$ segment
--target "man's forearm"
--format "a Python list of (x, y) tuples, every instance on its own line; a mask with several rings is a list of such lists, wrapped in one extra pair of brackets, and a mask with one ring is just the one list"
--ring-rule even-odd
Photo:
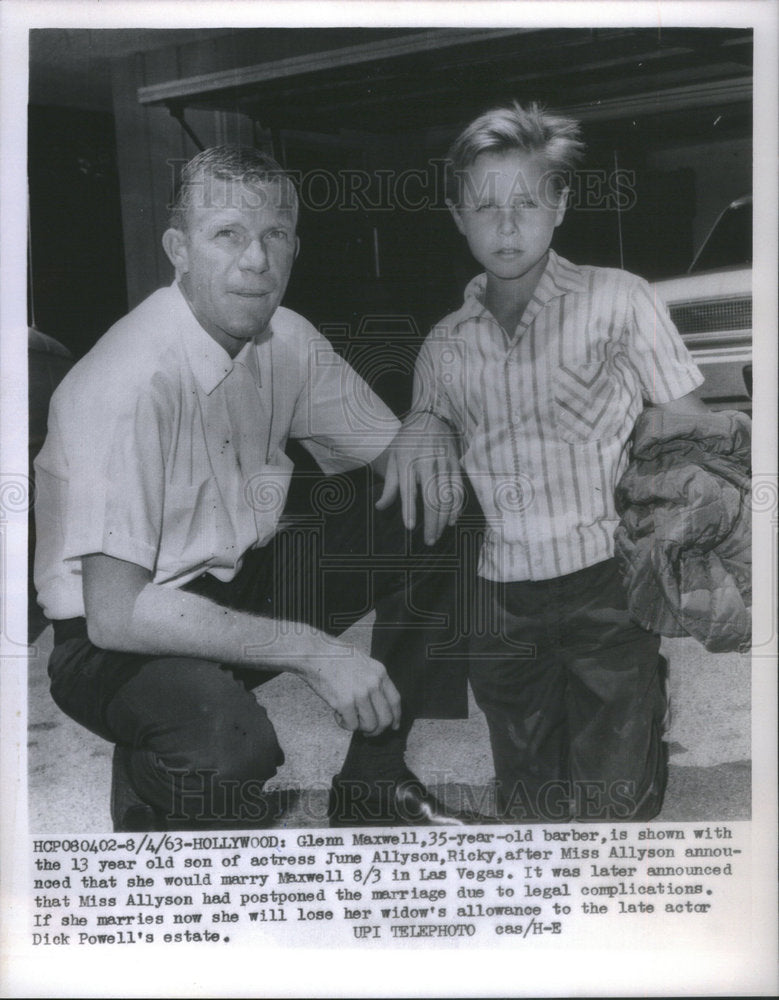
[(82, 558), (84, 599), (89, 638), (101, 648), (159, 656), (179, 656), (298, 674), (333, 710), (343, 726), (374, 736), (389, 726), (398, 727), (400, 719), (400, 698), (382, 664), (354, 647), (307, 625), (261, 617), (219, 606), (205, 597), (153, 584), (147, 568), (99, 553)]
[(369, 735), (376, 735), (390, 726), (397, 729), (401, 715), (400, 697), (382, 665), (354, 647), (305, 624), (275, 620), (224, 608), (200, 596), (148, 584), (138, 595), (130, 616), (128, 633), (134, 645), (143, 647), (143, 652), (191, 656), (214, 661), (289, 672), (301, 677), (335, 712), (340, 724), (351, 730), (359, 729)]
[(111, 624), (89, 629), (100, 645), (122, 651), (158, 655), (187, 656), (254, 667), (302, 673), (305, 664), (315, 656), (330, 655), (347, 648), (335, 639), (307, 625), (278, 621), (223, 607), (202, 596), (147, 583), (137, 594), (131, 606), (116, 610), (114, 615), (102, 615), (103, 619), (113, 619)]

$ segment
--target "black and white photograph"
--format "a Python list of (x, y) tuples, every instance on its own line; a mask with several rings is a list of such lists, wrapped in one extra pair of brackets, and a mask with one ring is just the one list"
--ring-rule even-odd
[[(0, 518), (3, 575), (3, 838), (5, 995), (250, 996), (772, 994), (776, 988), (775, 792), (776, 434), (776, 10), (765, 4), (602, 4), (260, 5), (25, 4), (9, 3), (3, 25), (3, 446)], [(295, 969), (262, 982), (240, 978), (258, 948), (278, 950)], [(315, 958), (336, 947), (350, 957), (342, 976)], [(482, 973), (467, 962), (495, 954)], [(447, 964), (439, 978), (424, 957)]]

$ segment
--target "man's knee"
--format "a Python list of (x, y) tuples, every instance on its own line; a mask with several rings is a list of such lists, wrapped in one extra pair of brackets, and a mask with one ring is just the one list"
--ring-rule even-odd
[(261, 821), (263, 805), (262, 789), (266, 781), (274, 775), (284, 759), (275, 731), (264, 709), (258, 705), (251, 694), (219, 671), (211, 680), (210, 698), (203, 691), (183, 705), (177, 718), (168, 718), (167, 725), (150, 726), (140, 741), (136, 739), (130, 765), (132, 782), (139, 795), (168, 817), (200, 823), (207, 821)]
[(169, 821), (197, 825), (206, 822), (263, 822), (266, 810), (263, 789), (268, 779), (274, 776), (283, 759), (283, 754), (270, 724), (268, 732), (239, 732), (234, 725), (226, 726), (233, 732), (221, 733), (211, 741), (205, 731), (200, 747), (190, 749), (186, 759), (179, 754), (167, 757), (150, 750), (138, 750), (131, 757), (131, 772), (133, 784), (144, 799), (151, 802)]
[(198, 746), (190, 749), (190, 759), (183, 770), (189, 773), (197, 784), (199, 774), (215, 774), (221, 784), (238, 786), (255, 782), (263, 783), (274, 776), (284, 758), (273, 727), (261, 709), (254, 718), (248, 719), (209, 719), (201, 734), (201, 739)]

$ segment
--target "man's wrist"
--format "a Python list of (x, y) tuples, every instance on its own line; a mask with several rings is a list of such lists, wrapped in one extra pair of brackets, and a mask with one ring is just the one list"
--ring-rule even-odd
[(306, 679), (320, 667), (324, 661), (346, 651), (349, 647), (334, 637), (311, 627), (304, 627), (302, 631), (296, 630), (289, 649), (289, 656), (280, 651), (276, 667)]

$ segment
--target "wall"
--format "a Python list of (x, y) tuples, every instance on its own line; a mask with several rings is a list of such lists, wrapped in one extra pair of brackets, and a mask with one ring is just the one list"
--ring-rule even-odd
[[(171, 278), (171, 270), (160, 245), (176, 166), (195, 154), (195, 146), (165, 108), (139, 106), (136, 93), (141, 86), (293, 56), (359, 41), (354, 31), (304, 30), (241, 31), (229, 36), (142, 53), (115, 61), (113, 76), (114, 110), (117, 130), (129, 306), (133, 305)], [(614, 211), (571, 211), (557, 239), (561, 252), (590, 263), (625, 266), (653, 279), (683, 271), (723, 206), (751, 188), (751, 139), (729, 138), (684, 145), (687, 133), (666, 134), (663, 116), (632, 129), (624, 123), (619, 165), (635, 169), (639, 183), (636, 205), (622, 220), (621, 233)], [(317, 322), (353, 318), (332, 314), (331, 304), (359, 307), (368, 297), (378, 312), (390, 305), (402, 311), (407, 301), (423, 327), (436, 313), (457, 304), (454, 295), (471, 265), (441, 212), (413, 217), (354, 220), (314, 218), (304, 244), (330, 265), (317, 271), (309, 254), (299, 260), (288, 294)], [(361, 166), (369, 170), (391, 162), (399, 168), (424, 164), (429, 155), (441, 156), (445, 148), (438, 131), (356, 137), (362, 148)], [(240, 113), (187, 110), (186, 117), (204, 144), (227, 142), (270, 143), (269, 133)], [(351, 252), (361, 244), (370, 270), (374, 227), (379, 228), (384, 261), (396, 264), (385, 268), (379, 281), (369, 272), (345, 289), (334, 280), (340, 258), (328, 248), (351, 241)], [(615, 126), (603, 121), (598, 129), (586, 128), (593, 136), (586, 166), (612, 169)], [(308, 145), (313, 157), (318, 143), (321, 162), (355, 165), (354, 142), (314, 135)], [(690, 120), (716, 134), (716, 115), (703, 109)], [(427, 292), (441, 308), (424, 308)], [(301, 141), (291, 143), (308, 163)], [(344, 276), (354, 279), (354, 266)], [(310, 281), (321, 283), (324, 295)]]
[[(236, 30), (235, 34), (219, 35), (211, 39), (133, 54), (113, 61), (112, 84), (122, 196), (122, 210), (127, 266), (128, 297), (130, 308), (163, 283), (170, 282), (172, 273), (159, 242), (166, 225), (167, 213), (175, 167), (193, 156), (198, 150), (165, 108), (141, 106), (137, 99), (138, 87), (275, 60), (358, 43), (364, 38), (362, 31), (351, 29), (276, 29)], [(205, 146), (217, 143), (251, 143), (267, 145), (269, 134), (240, 113), (187, 110), (185, 118)], [(387, 36), (407, 33), (402, 28), (386, 32)], [(365, 37), (375, 38), (375, 31), (364, 31)]]

